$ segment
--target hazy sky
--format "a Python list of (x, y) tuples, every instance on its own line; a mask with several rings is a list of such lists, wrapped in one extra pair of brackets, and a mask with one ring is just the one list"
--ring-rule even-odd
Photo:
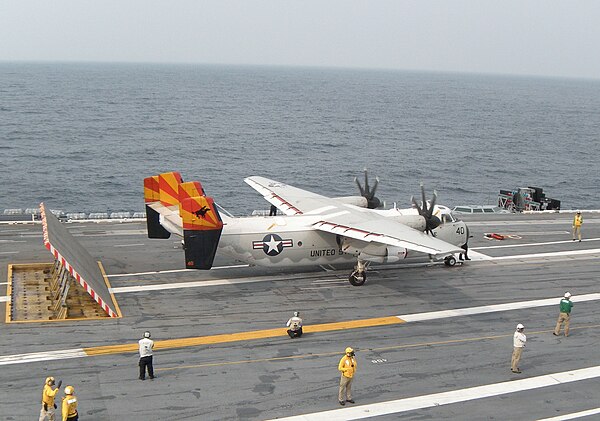
[(596, 0), (438, 0), (209, 0), (0, 0), (0, 60), (164, 62), (329, 66), (521, 74), (595, 78), (600, 78), (600, 1)]

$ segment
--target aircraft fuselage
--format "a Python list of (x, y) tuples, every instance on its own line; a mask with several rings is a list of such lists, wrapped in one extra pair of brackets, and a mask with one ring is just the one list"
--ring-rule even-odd
[[(392, 263), (411, 257), (423, 257), (423, 254), (402, 248), (383, 245), (371, 245), (367, 242), (347, 238), (312, 228), (312, 224), (320, 220), (322, 216), (303, 215), (291, 217), (286, 216), (233, 218), (224, 218), (224, 227), (219, 244), (219, 251), (233, 258), (253, 265), (274, 267), (323, 265), (355, 263), (358, 257), (363, 260), (380, 263)], [(443, 223), (434, 230), (434, 236), (459, 246), (467, 242), (465, 223), (461, 221)], [(417, 216), (414, 223), (419, 224)]]

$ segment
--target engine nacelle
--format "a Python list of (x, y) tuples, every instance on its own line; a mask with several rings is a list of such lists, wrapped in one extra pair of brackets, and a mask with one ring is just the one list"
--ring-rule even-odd
[(368, 206), (368, 202), (366, 198), (362, 196), (348, 196), (344, 197), (336, 197), (332, 199), (334, 200), (341, 203), (353, 205), (358, 207), (367, 208)]
[(376, 263), (394, 263), (404, 259), (407, 255), (407, 250), (401, 247), (381, 245), (371, 243), (365, 246), (365, 242), (344, 238), (341, 244), (341, 247), (344, 252), (350, 254), (357, 256), (359, 259)]
[(360, 259), (376, 263), (395, 263), (405, 258), (407, 254), (407, 250), (404, 248), (393, 246), (383, 247), (383, 254), (373, 254), (363, 251), (358, 254)]

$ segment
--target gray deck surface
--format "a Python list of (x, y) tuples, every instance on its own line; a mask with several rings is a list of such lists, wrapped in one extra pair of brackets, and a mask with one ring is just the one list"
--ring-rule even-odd
[[(556, 321), (559, 305), (341, 331), (309, 334), (295, 340), (284, 337), (156, 351), (154, 364), (158, 377), (152, 381), (137, 380), (137, 355), (133, 353), (0, 366), (0, 420), (38, 419), (41, 391), (45, 377), (51, 375), (76, 388), (81, 420), (202, 420), (269, 419), (340, 408), (337, 402), (338, 371), (337, 364), (346, 346), (356, 347), (359, 366), (354, 385), (356, 405), (394, 400), (600, 365), (600, 320), (597, 300), (574, 305), (571, 337), (554, 337), (550, 332)], [(3, 324), (0, 330), (0, 356), (135, 342), (148, 329), (155, 340), (170, 339), (268, 329), (282, 326), (296, 309), (300, 311), (306, 325), (550, 298), (559, 299), (567, 289), (576, 295), (600, 292), (598, 264), (600, 253), (600, 214), (585, 214), (582, 243), (568, 241), (572, 214), (546, 214), (542, 215), (490, 215), (469, 218), (472, 248), (507, 245), (512, 247), (477, 250), (491, 257), (595, 249), (591, 254), (526, 257), (516, 259), (476, 261), (457, 267), (374, 266), (364, 287), (349, 286), (346, 270), (326, 272), (319, 268), (285, 271), (256, 268), (238, 268), (109, 277), (113, 288), (203, 280), (250, 278), (258, 282), (116, 294), (123, 319), (26, 324)], [(457, 420), (532, 420), (599, 407), (600, 378), (375, 418), (379, 420)], [(183, 269), (184, 257), (177, 240), (152, 240), (146, 238), (144, 222), (125, 223), (72, 223), (67, 228), (93, 256), (101, 260), (109, 275)], [(52, 262), (52, 257), (43, 245), (41, 225), (0, 225), (0, 283), (6, 282), (8, 263)], [(514, 329), (517, 322), (525, 323), (528, 342), (521, 364), (522, 375), (511, 374), (509, 367)], [(522, 237), (501, 242), (483, 239), (483, 232), (512, 233)], [(236, 264), (218, 256), (214, 266)], [(1, 284), (0, 295), (6, 295), (6, 285)], [(466, 342), (465, 338), (482, 338)]]

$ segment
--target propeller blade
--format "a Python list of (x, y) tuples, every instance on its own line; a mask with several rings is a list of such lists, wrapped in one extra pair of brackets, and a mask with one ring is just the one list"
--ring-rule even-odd
[(379, 179), (380, 178), (376, 177), (375, 182), (372, 188), (370, 194), (372, 199), (375, 195), (375, 193), (377, 189), (379, 183)]
[(424, 213), (428, 212), (427, 211), (427, 204), (426, 200), (425, 191), (423, 183), (420, 183), (421, 192), (422, 196), (422, 208)]
[(357, 185), (358, 188), (360, 192), (361, 196), (365, 196), (365, 192), (364, 192), (363, 188), (357, 178), (355, 176), (354, 180)]
[(416, 209), (418, 210), (419, 215), (422, 215), (422, 212), (420, 207), (414, 197), (415, 196), (411, 196), (411, 201)]
[(431, 201), (430, 204), (429, 212), (428, 214), (430, 218), (433, 216), (433, 212), (437, 197), (437, 192), (434, 190), (433, 196)]

